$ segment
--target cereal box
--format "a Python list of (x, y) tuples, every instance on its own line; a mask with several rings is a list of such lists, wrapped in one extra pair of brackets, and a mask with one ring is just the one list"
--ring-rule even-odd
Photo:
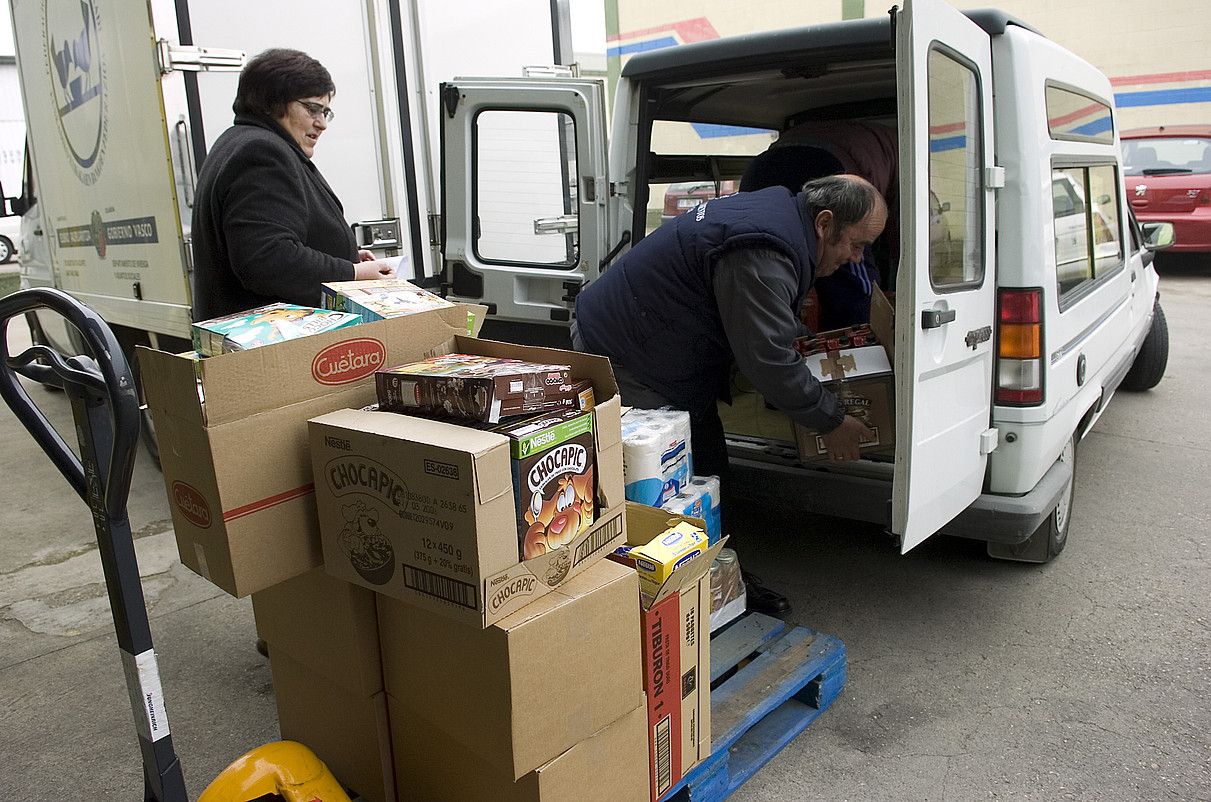
[(592, 526), (595, 518), (595, 457), (592, 412), (573, 410), (529, 419), (496, 429), (509, 437), (514, 492), (518, 526), (520, 559), (527, 560), (569, 543)]
[(575, 405), (576, 391), (569, 378), (570, 367), (466, 354), (448, 354), (418, 362), (378, 371), (375, 378), (381, 410), (429, 416), (444, 416), (494, 423), (507, 416), (571, 409)]

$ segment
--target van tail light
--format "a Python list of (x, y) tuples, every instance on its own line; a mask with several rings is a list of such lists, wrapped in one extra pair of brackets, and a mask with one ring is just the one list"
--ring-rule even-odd
[(1041, 321), (1042, 289), (1000, 289), (998, 296), (998, 352), (995, 402), (1002, 405), (1025, 406), (1041, 404), (1043, 400), (1042, 330)]
[(1201, 205), (1211, 205), (1211, 189), (1202, 189), (1196, 199), (1196, 204)]

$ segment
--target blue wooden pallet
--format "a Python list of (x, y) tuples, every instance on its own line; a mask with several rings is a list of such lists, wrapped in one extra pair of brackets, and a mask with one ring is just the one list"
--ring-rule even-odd
[[(713, 753), (662, 798), (667, 802), (716, 802), (727, 798), (818, 717), (838, 697), (846, 681), (846, 650), (841, 640), (801, 627), (788, 628), (783, 621), (752, 612), (721, 631), (712, 639), (711, 660)], [(748, 658), (752, 660), (720, 683), (719, 679)]]

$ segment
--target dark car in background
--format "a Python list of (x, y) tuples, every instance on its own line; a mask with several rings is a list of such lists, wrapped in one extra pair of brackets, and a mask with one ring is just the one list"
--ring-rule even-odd
[(1211, 252), (1211, 125), (1175, 125), (1133, 129), (1121, 133), (1126, 191), (1131, 207), (1140, 222), (1170, 222), (1174, 225), (1176, 242), (1170, 249), (1174, 252)]

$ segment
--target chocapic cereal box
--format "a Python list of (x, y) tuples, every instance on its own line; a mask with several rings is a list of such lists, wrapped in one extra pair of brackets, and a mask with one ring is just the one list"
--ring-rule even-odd
[(589, 411), (573, 410), (524, 420), (495, 429), (510, 438), (510, 449), (519, 538), (519, 559), (528, 560), (570, 543), (579, 535), (588, 530), (595, 520), (595, 462), (593, 416)]

